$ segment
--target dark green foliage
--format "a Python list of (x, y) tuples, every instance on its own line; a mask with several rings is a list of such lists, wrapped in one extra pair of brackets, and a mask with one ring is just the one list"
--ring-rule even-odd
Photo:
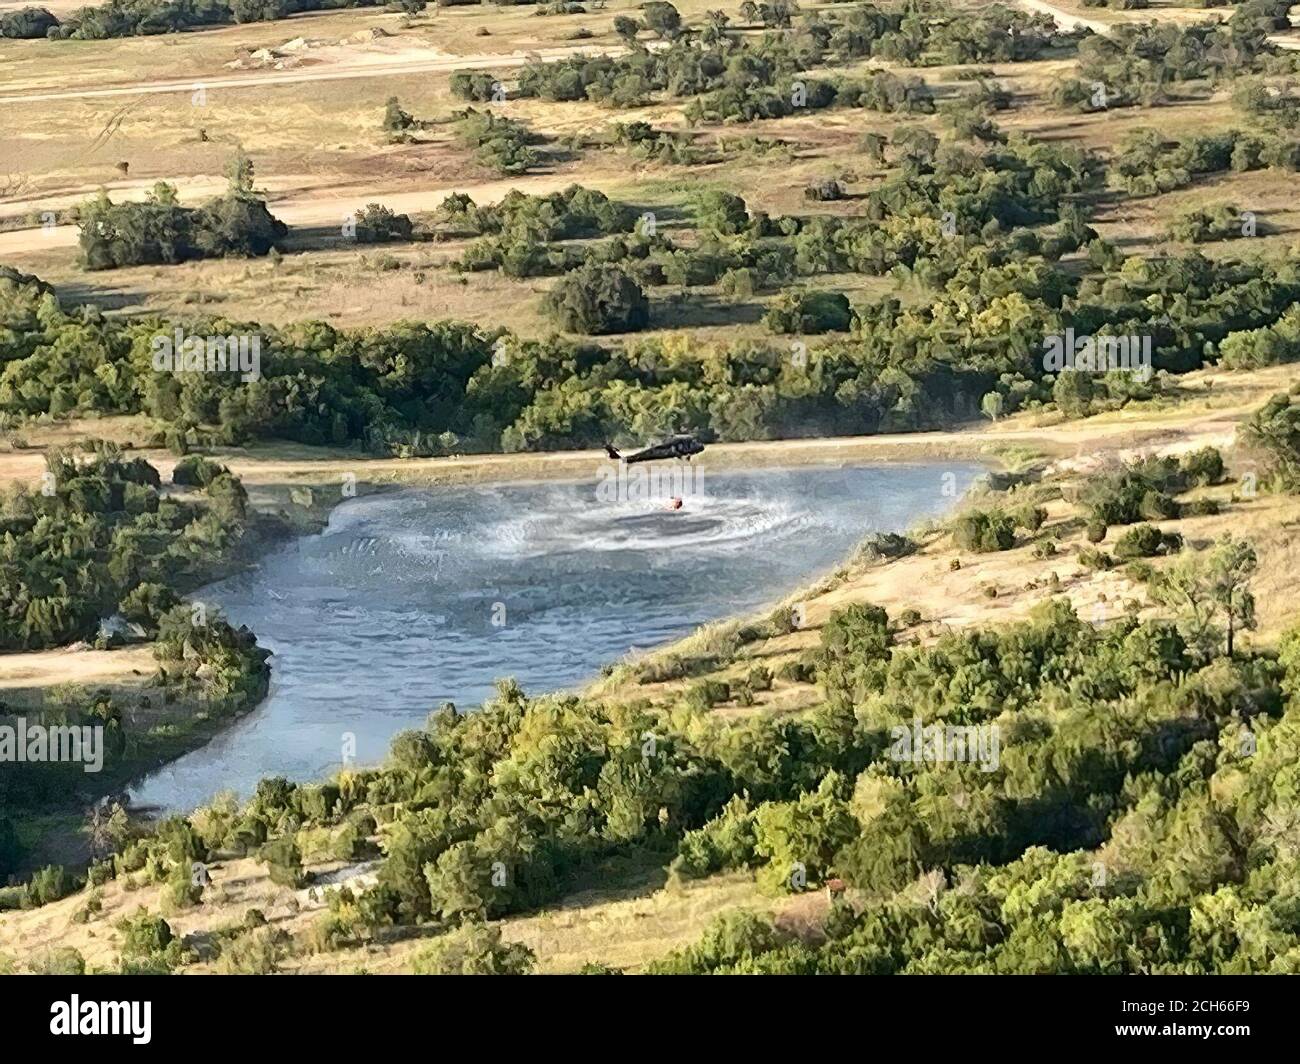
[(403, 110), (397, 97), (393, 96), (386, 101), (385, 112), (382, 124), (383, 129), (391, 133), (399, 133), (416, 125), (416, 121), (411, 114)]
[(61, 899), (74, 892), (77, 886), (73, 877), (62, 865), (50, 865), (42, 868), (33, 874), (26, 888), (26, 904), (32, 907), (38, 907)]
[(225, 466), (199, 455), (187, 455), (179, 460), (172, 469), (172, 482), (177, 485), (207, 487), (220, 475), (229, 473)]
[(142, 907), (134, 915), (122, 918), (115, 925), (122, 936), (120, 946), (124, 974), (167, 974), (182, 960), (183, 950), (181, 940), (175, 936), (169, 923), (160, 916), (154, 916)]
[(1017, 528), (1021, 528), (1031, 533), (1036, 533), (1042, 526), (1048, 516), (1045, 508), (1027, 503), (1012, 509), (1009, 513)]
[(276, 884), (296, 888), (302, 886), (305, 880), (300, 853), (296, 843), (289, 837), (282, 837), (267, 843), (262, 847), (259, 856), (267, 865), (270, 879)]
[[(758, 971), (756, 959), (780, 948), (784, 938), (774, 929), (770, 918), (747, 910), (734, 910), (716, 917), (696, 944), (653, 963), (648, 970), (652, 974), (705, 974), (722, 971)], [(792, 958), (784, 957), (787, 966)]]
[(868, 689), (878, 686), (893, 645), (893, 638), (885, 609), (869, 604), (856, 604), (833, 612), (822, 627), (816, 668), (818, 679), (828, 694), (839, 692), (855, 699)]
[(523, 123), (485, 111), (469, 108), (459, 114), (455, 127), (456, 136), (465, 144), (476, 149), (476, 159), (503, 174), (522, 174), (539, 161), (540, 156), (532, 146), (540, 142), (541, 138), (530, 132)]
[(1194, 243), (1241, 238), (1250, 235), (1256, 235), (1261, 232), (1258, 227), (1251, 232), (1241, 209), (1231, 204), (1220, 204), (1216, 206), (1189, 210), (1179, 215), (1169, 227), (1170, 239)]
[(592, 265), (582, 267), (565, 275), (547, 295), (544, 305), (548, 313), (564, 330), (592, 335), (632, 332), (645, 328), (649, 321), (649, 305), (643, 290), (626, 270), (616, 267), (601, 267)]
[(413, 968), (414, 974), (435, 975), (520, 975), (529, 973), (536, 959), (531, 949), (517, 943), (503, 943), (501, 927), (480, 922), (470, 922), (436, 940), (414, 957)]
[[(151, 623), (158, 618), (153, 609), (176, 602), (157, 586), (189, 588), (216, 571), (242, 537), (242, 487), (226, 474), (209, 483), (211, 505), (158, 496), (158, 473), (140, 459), (124, 460), (116, 449), (106, 445), (87, 460), (55, 451), (47, 456), (46, 490), (31, 493), (22, 488), (0, 498), (0, 521), (5, 529), (0, 554), (0, 649), (50, 647), (92, 637), (99, 622), (124, 601), (133, 619)], [(239, 504), (217, 503), (221, 490), (234, 493)], [(134, 594), (140, 585), (151, 585), (151, 589)]]
[[(471, 102), (489, 102), (501, 96), (500, 82), (490, 73), (479, 71), (458, 71), (451, 75), (450, 90), (457, 98)], [(404, 128), (402, 127), (390, 127), (386, 120), (384, 128)]]
[(1113, 553), (1117, 559), (1126, 560), (1175, 553), (1182, 548), (1182, 537), (1176, 533), (1165, 533), (1153, 525), (1139, 524), (1125, 531), (1116, 542)]
[(681, 18), (675, 6), (665, 0), (648, 0), (640, 5), (646, 27), (663, 39), (669, 40), (678, 36), (681, 28)]
[(895, 533), (873, 533), (858, 549), (857, 555), (865, 560), (892, 559), (906, 556), (915, 552), (918, 548), (918, 544), (908, 536)]
[(176, 203), (174, 190), (160, 183), (145, 202), (112, 204), (105, 193), (80, 208), (80, 243), (83, 260), (88, 269), (105, 269), (148, 264), (174, 264), (197, 258), (233, 256), (249, 257), (266, 255), (287, 232), (287, 227), (271, 215), (264, 202), (248, 193), (233, 193), (199, 208), (185, 208)]
[(1293, 393), (1280, 393), (1270, 398), (1266, 404), (1251, 417), (1244, 429), (1244, 440), (1262, 455), (1266, 468), (1266, 476), (1276, 487), (1289, 492), (1300, 491), (1300, 403), (1293, 400)]
[(388, 208), (376, 203), (367, 204), (358, 216), (356, 222), (356, 239), (361, 243), (380, 243), (396, 241), (408, 241), (412, 238), (413, 230), (411, 219), (406, 214), (396, 214)]
[(1190, 486), (1211, 486), (1220, 483), (1224, 479), (1225, 465), (1221, 454), (1216, 448), (1207, 446), (1184, 456), (1180, 461), (1180, 472)]
[(770, 305), (764, 320), (773, 333), (806, 335), (850, 331), (854, 316), (847, 297), (839, 292), (803, 290), (784, 293)]
[(1170, 493), (1178, 493), (1195, 484), (1204, 482), (1205, 472), (1213, 470), (1214, 462), (1208, 455), (1199, 454), (1190, 458), (1182, 465), (1173, 457), (1146, 459), (1092, 475), (1079, 492), (1078, 501), (1084, 508), (1090, 522), (1101, 525), (1132, 524), (1142, 520), (1152, 521), (1178, 517), (1180, 509)]
[(108, 2), (76, 9), (49, 36), (93, 40), (142, 35), (153, 35), (228, 24), (283, 19), (295, 13), (345, 7), (369, 7), (378, 5), (379, 0), (108, 0)]
[(960, 515), (953, 523), (953, 540), (960, 548), (983, 553), (1008, 550), (1015, 546), (1015, 519), (1000, 510), (972, 509)]
[(727, 683), (714, 680), (703, 680), (691, 685), (687, 690), (685, 697), (685, 703), (692, 708), (703, 711), (708, 709), (717, 704), (728, 701), (731, 697), (731, 689)]
[(29, 6), (17, 10), (0, 13), (0, 37), (34, 39), (47, 37), (50, 30), (59, 26), (59, 19), (43, 7)]

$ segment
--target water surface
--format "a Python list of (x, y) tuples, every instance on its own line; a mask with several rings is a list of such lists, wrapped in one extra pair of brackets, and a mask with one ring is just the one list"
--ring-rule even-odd
[(668, 510), (661, 499), (612, 501), (598, 495), (598, 482), (412, 489), (349, 500), (335, 509), (323, 534), (301, 539), (264, 559), (259, 568), (214, 585), (194, 597), (220, 607), (233, 623), (249, 625), (273, 655), (270, 696), (259, 708), (204, 746), (146, 778), (131, 792), (134, 802), (186, 810), (227, 789), (246, 796), (262, 776), (319, 779), (340, 766), (350, 734), (359, 764), (379, 762), (396, 732), (421, 725), (431, 710), (447, 699), (466, 709), (490, 695), (496, 677), (513, 676), (532, 694), (574, 687), (633, 648), (646, 649), (688, 633), (699, 624), (771, 603), (842, 560), (856, 542), (873, 531), (900, 531), (951, 506), (980, 469), (947, 463), (716, 473), (704, 472), (680, 510)]

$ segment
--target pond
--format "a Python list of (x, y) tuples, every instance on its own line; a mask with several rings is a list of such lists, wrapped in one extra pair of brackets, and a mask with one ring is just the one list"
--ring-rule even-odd
[(489, 696), (498, 677), (514, 677), (531, 695), (572, 688), (595, 676), (602, 665), (683, 636), (701, 624), (771, 604), (842, 561), (858, 541), (875, 531), (902, 531), (949, 508), (981, 470), (976, 464), (898, 464), (711, 473), (697, 461), (668, 486), (639, 483), (640, 467), (588, 481), (409, 489), (348, 500), (334, 510), (325, 530), (270, 554), (257, 569), (211, 586), (193, 597), (220, 608), (233, 623), (249, 625), (273, 655), (270, 695), (258, 708), (208, 743), (140, 781), (130, 794), (135, 805), (185, 811), (228, 789), (246, 797), (262, 776), (281, 775), (300, 781), (325, 777), (349, 759), (364, 765), (381, 761), (394, 734), (418, 726), (444, 700), (469, 709)]

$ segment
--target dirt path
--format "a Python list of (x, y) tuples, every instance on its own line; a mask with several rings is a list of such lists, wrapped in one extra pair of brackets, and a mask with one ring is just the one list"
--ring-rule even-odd
[(33, 693), (62, 684), (72, 684), (89, 686), (125, 682), (134, 677), (137, 683), (142, 683), (158, 669), (150, 647), (135, 646), (111, 650), (75, 650), (65, 647), (48, 650), (0, 654), (0, 694), (6, 698), (27, 700)]
[(551, 60), (577, 55), (618, 55), (627, 51), (621, 47), (604, 49), (587, 46), (561, 46), (507, 54), (485, 53), (456, 56), (432, 48), (408, 50), (407, 54), (393, 55), (354, 54), (324, 69), (303, 68), (181, 80), (164, 80), (98, 88), (72, 88), (0, 95), (0, 105), (47, 102), (63, 100), (120, 97), (168, 93), (192, 93), (201, 86), (209, 94), (221, 90), (254, 88), (358, 78), (377, 78), (432, 73), (447, 73), (464, 69), (515, 69), (535, 58)]
[(1040, 0), (1015, 0), (1019, 7), (1035, 13), (1050, 15), (1063, 29), (1070, 30), (1078, 28), (1085, 28), (1099, 34), (1108, 34), (1112, 28), (1111, 24), (1078, 16)]

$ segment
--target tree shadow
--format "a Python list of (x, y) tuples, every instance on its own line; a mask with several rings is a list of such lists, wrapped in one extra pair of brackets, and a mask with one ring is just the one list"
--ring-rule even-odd
[(77, 281), (75, 282), (53, 282), (56, 294), (65, 308), (75, 307), (90, 304), (105, 310), (121, 310), (130, 307), (142, 306), (148, 300), (148, 293), (123, 286), (117, 286)]
[(711, 293), (670, 289), (666, 295), (652, 300), (651, 327), (665, 329), (755, 324), (761, 320), (766, 309), (762, 304), (750, 302), (734, 302)]

